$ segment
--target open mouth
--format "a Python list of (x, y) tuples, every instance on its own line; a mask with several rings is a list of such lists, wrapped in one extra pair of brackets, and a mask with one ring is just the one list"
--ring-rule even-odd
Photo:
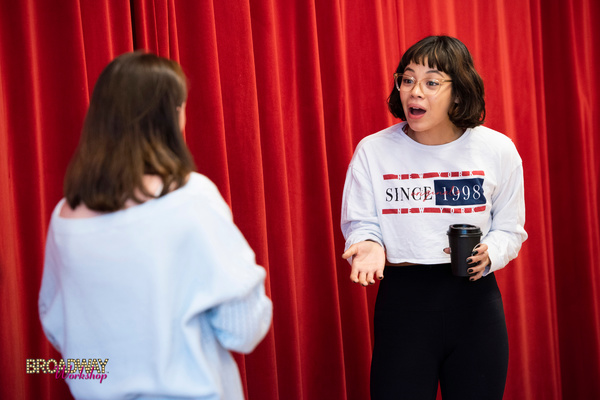
[(425, 114), (426, 110), (423, 109), (418, 107), (409, 107), (408, 109), (411, 116), (419, 117)]

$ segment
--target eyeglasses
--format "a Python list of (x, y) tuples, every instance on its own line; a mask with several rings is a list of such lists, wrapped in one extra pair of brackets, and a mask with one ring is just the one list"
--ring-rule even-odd
[(418, 83), (421, 90), (424, 95), (435, 95), (439, 90), (442, 84), (448, 82), (453, 82), (449, 79), (443, 79), (427, 78), (417, 81), (414, 77), (400, 73), (394, 73), (394, 77), (395, 85), (398, 91), (407, 92), (411, 92)]

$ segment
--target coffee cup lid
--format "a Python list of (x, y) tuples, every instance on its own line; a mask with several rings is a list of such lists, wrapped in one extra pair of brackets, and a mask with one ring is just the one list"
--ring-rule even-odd
[(460, 235), (481, 235), (481, 231), (480, 228), (474, 225), (464, 224), (452, 224), (454, 225), (450, 225), (447, 234)]

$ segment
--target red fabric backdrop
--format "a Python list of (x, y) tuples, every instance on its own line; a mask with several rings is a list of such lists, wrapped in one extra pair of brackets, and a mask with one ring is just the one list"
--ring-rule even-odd
[(59, 358), (43, 336), (36, 309), (42, 269), (45, 234), (51, 210), (61, 197), (63, 174), (77, 142), (92, 86), (103, 67), (115, 56), (140, 47), (180, 61), (190, 80), (186, 137), (200, 171), (212, 179), (231, 205), (235, 219), (268, 272), (268, 291), (275, 304), (272, 331), (251, 356), (237, 356), (249, 400), (368, 399), (369, 364), (372, 341), (372, 311), (377, 287), (363, 288), (349, 283), (349, 265), (340, 257), (344, 244), (339, 227), (341, 197), (346, 167), (358, 140), (395, 122), (387, 111), (385, 102), (399, 58), (408, 45), (429, 34), (451, 34), (465, 41), (486, 84), (487, 125), (514, 139), (525, 165), (528, 239), (518, 259), (497, 274), (504, 297), (510, 341), (510, 362), (505, 399), (600, 399), (600, 276), (595, 255), (600, 248), (599, 187), (600, 167), (599, 30), (600, 4), (594, 0), (535, 0), (525, 1), (431, 0), (408, 4), (400, 0), (338, 1), (217, 0), (213, 1), (155, 0), (111, 1), (65, 0), (59, 2), (0, 0), (0, 354), (4, 368), (0, 375), (0, 399), (70, 398), (65, 383), (51, 374), (26, 374), (27, 358)]

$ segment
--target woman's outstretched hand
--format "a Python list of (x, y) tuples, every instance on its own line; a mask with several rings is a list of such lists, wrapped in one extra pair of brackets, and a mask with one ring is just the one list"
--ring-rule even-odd
[(350, 278), (355, 283), (359, 283), (364, 286), (375, 283), (375, 275), (379, 280), (383, 279), (383, 274), (386, 258), (384, 248), (378, 243), (371, 241), (362, 241), (352, 245), (343, 253), (342, 258), (347, 259), (353, 257), (351, 261), (352, 268)]

